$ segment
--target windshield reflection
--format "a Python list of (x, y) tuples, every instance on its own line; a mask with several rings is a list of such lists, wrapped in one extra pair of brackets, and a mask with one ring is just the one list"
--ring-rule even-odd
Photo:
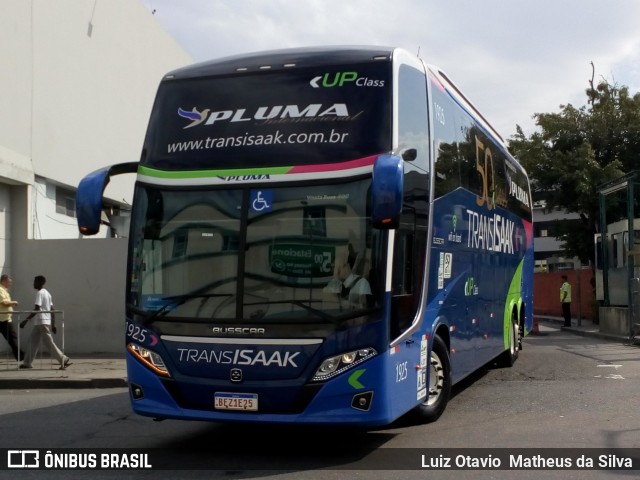
[(130, 243), (129, 305), (148, 314), (148, 322), (161, 317), (178, 321), (228, 321), (254, 323), (265, 321), (331, 321), (337, 318), (361, 314), (380, 305), (383, 265), (380, 233), (372, 229), (367, 215), (370, 181), (363, 180), (340, 185), (226, 190), (161, 190), (156, 187), (137, 185)]

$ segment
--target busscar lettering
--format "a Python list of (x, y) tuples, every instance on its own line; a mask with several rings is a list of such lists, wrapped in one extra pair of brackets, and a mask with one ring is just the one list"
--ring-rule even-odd
[(294, 360), (301, 352), (282, 352), (278, 351), (272, 352), (267, 352), (263, 350), (244, 349), (226, 350), (214, 350), (182, 348), (178, 348), (180, 362), (189, 363), (209, 363), (229, 365), (270, 366), (276, 366), (282, 368), (292, 367), (297, 368), (298, 366)]
[(230, 334), (241, 335), (265, 335), (265, 329), (258, 327), (212, 327), (212, 332), (215, 334), (232, 335)]

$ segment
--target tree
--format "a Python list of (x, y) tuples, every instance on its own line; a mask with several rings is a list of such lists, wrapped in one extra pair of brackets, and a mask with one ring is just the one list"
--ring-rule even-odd
[(578, 109), (571, 105), (561, 105), (560, 113), (538, 113), (534, 115), (539, 130), (527, 137), (518, 125), (516, 134), (509, 140), (509, 148), (527, 170), (531, 179), (534, 200), (545, 200), (547, 209), (559, 208), (580, 214), (580, 228), (561, 226), (563, 247), (568, 254), (578, 256), (584, 263), (594, 259), (593, 238), (599, 226), (598, 186), (620, 177), (625, 173), (638, 168), (640, 164), (640, 92), (631, 97), (627, 87), (609, 83), (603, 79), (597, 86), (586, 90), (588, 104)]

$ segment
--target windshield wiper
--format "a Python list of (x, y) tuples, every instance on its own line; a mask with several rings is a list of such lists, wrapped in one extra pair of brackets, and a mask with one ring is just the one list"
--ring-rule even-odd
[(314, 314), (324, 320), (329, 320), (333, 321), (332, 316), (321, 310), (314, 308), (309, 305), (305, 304), (302, 300), (281, 300), (277, 301), (263, 301), (259, 302), (245, 303), (244, 306), (268, 305), (283, 304), (291, 304), (299, 307), (309, 312)]
[(167, 302), (160, 308), (152, 312), (150, 316), (145, 319), (142, 323), (147, 326), (149, 325), (158, 319), (164, 316), (172, 310), (190, 300), (196, 298), (203, 298), (222, 297), (231, 296), (231, 294), (184, 294), (182, 295), (176, 295), (162, 298), (161, 300)]

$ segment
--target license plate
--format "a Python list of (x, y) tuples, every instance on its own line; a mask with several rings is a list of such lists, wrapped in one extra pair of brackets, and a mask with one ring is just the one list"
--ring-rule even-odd
[(258, 394), (235, 393), (219, 392), (214, 394), (214, 405), (215, 409), (224, 410), (257, 411), (258, 409)]

